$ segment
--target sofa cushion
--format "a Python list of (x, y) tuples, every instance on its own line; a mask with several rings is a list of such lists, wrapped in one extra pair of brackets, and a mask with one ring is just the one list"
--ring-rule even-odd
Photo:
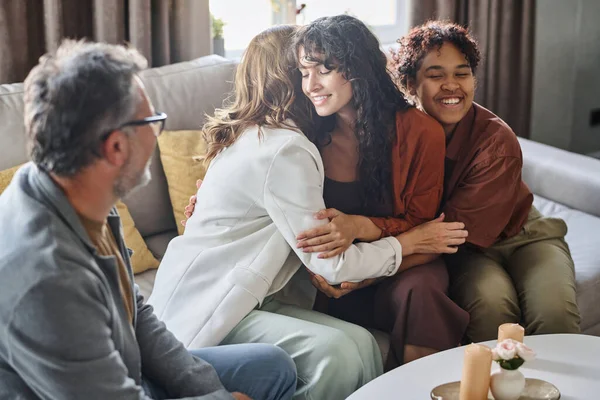
[(169, 194), (174, 214), (178, 227), (178, 233), (182, 235), (184, 228), (179, 221), (185, 220), (184, 212), (184, 208), (189, 202), (189, 197), (196, 193), (196, 180), (204, 178), (206, 170), (204, 163), (194, 158), (205, 153), (206, 148), (201, 131), (196, 130), (188, 131), (165, 131), (158, 139), (161, 160), (166, 177), (168, 185)]
[(153, 255), (150, 251), (141, 235), (137, 229), (126, 205), (121, 201), (117, 203), (117, 207), (121, 220), (123, 228), (123, 234), (126, 246), (133, 251), (131, 258), (132, 269), (135, 274), (140, 273), (149, 269), (158, 268), (159, 264), (158, 260)]
[(16, 172), (20, 167), (20, 165), (0, 171), (0, 194), (3, 192), (10, 183), (13, 177)]
[(600, 233), (600, 218), (565, 206), (535, 194), (534, 204), (543, 215), (561, 218), (567, 223), (568, 229), (566, 240), (569, 245), (575, 267), (577, 286), (577, 299), (582, 319), (582, 332), (590, 334), (600, 334), (600, 295), (600, 247), (598, 243), (598, 237)]
[(174, 230), (150, 236), (146, 236), (144, 239), (149, 248), (157, 258), (161, 259), (165, 252), (169, 243), (172, 239), (178, 235), (177, 230)]
[(26, 138), (25, 134), (23, 110), (24, 105), (23, 100), (23, 84), (18, 83), (16, 84), (0, 85), (0, 170), (22, 164), (28, 161), (28, 157), (26, 147)]
[(157, 270), (155, 269), (150, 269), (134, 276), (134, 281), (139, 287), (139, 292), (144, 298), (146, 300), (148, 299), (152, 291), (154, 283)]

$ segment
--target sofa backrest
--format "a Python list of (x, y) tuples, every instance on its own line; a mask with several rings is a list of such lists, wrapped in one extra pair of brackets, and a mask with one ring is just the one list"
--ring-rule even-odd
[(23, 116), (23, 84), (20, 83), (0, 85), (0, 170), (2, 170), (27, 162), (25, 134)]
[[(207, 114), (212, 114), (215, 108), (220, 106), (232, 87), (233, 74), (236, 62), (214, 55), (190, 61), (146, 70), (141, 73), (141, 78), (156, 109), (168, 113), (167, 130), (197, 129), (201, 127)], [(524, 159), (523, 177), (534, 193), (576, 209), (600, 216), (600, 161), (520, 138)], [(163, 255), (168, 239), (176, 235), (176, 223), (173, 214), (165, 177), (157, 148), (153, 158), (151, 183), (128, 196), (125, 200), (138, 228), (145, 240), (157, 235), (165, 237), (158, 245), (148, 244), (152, 251), (159, 255)], [(23, 115), (23, 83), (0, 85), (0, 170), (15, 166), (27, 161)]]
[[(213, 114), (215, 107), (220, 106), (232, 87), (233, 75), (236, 63), (216, 55), (212, 55), (189, 61), (143, 71), (140, 76), (157, 111), (167, 112), (166, 130), (177, 130), (200, 129), (205, 119), (205, 114)], [(140, 232), (144, 238), (165, 234), (167, 238), (176, 236), (176, 225), (169, 197), (166, 180), (157, 148), (153, 157), (151, 182), (124, 199)], [(0, 170), (28, 162), (23, 117), (23, 83), (0, 85)], [(162, 255), (167, 241), (162, 241), (160, 246), (156, 247), (149, 243), (150, 249), (158, 255)]]
[[(165, 112), (168, 116), (166, 130), (183, 130), (200, 129), (204, 122), (206, 114), (213, 114), (215, 107), (220, 107), (232, 87), (233, 75), (236, 62), (213, 55), (189, 61), (143, 71), (140, 76), (157, 111)], [(169, 231), (174, 236), (177, 230), (169, 197), (166, 179), (162, 168), (158, 148), (154, 154), (151, 168), (152, 180), (148, 185), (134, 192), (124, 199), (141, 234), (144, 238)], [(150, 249), (161, 255), (164, 249), (154, 249), (149, 242)]]
[(522, 177), (533, 193), (569, 207), (600, 217), (600, 160), (590, 157), (570, 152), (530, 140), (519, 138), (523, 156), (523, 168)]

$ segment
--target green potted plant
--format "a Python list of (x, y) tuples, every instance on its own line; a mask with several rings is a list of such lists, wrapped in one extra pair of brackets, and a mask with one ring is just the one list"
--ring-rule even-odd
[(225, 24), (223, 20), (219, 18), (215, 18), (211, 13), (211, 19), (213, 42), (213, 53), (224, 57), (225, 55), (224, 39), (223, 34), (223, 28)]

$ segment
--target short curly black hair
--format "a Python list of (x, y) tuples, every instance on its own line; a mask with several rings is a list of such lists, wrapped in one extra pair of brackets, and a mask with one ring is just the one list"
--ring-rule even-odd
[(477, 43), (468, 29), (458, 24), (449, 21), (431, 20), (422, 25), (413, 28), (408, 34), (397, 40), (400, 45), (399, 51), (393, 52), (392, 57), (395, 63), (395, 72), (398, 84), (406, 94), (409, 80), (414, 80), (425, 56), (433, 49), (440, 49), (443, 44), (447, 42), (453, 44), (464, 54), (474, 75), (481, 59)]

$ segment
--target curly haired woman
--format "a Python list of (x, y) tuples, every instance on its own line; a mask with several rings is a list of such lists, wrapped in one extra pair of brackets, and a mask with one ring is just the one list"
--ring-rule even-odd
[(450, 296), (471, 315), (466, 337), (474, 342), (495, 339), (500, 323), (523, 323), (527, 334), (559, 333), (578, 333), (580, 318), (576, 302), (574, 264), (564, 237), (568, 228), (563, 220), (543, 217), (532, 205), (533, 195), (520, 177), (523, 161), (520, 146), (515, 134), (507, 124), (491, 112), (473, 101), (476, 83), (474, 75), (480, 60), (477, 44), (466, 28), (449, 22), (433, 21), (414, 28), (399, 41), (401, 47), (395, 57), (399, 82), (404, 92), (423, 110), (442, 124), (446, 138), (445, 183), (442, 210), (448, 220), (464, 222), (469, 233), (467, 244), (461, 247), (458, 253), (446, 257), (451, 279)]
[[(387, 60), (377, 39), (361, 21), (347, 14), (318, 19), (304, 27), (297, 34), (295, 52), (303, 80), (302, 87), (305, 94), (312, 102), (316, 113), (322, 120), (314, 140), (322, 156), (325, 169), (324, 198), (328, 208), (318, 216), (330, 218), (330, 223), (299, 234), (299, 246), (308, 252), (318, 252), (325, 258), (338, 254), (354, 241), (369, 242), (388, 236), (399, 235), (436, 217), (442, 196), (444, 170), (445, 138), (441, 126), (429, 116), (408, 104), (386, 69)], [(392, 276), (355, 284), (346, 281), (338, 288), (328, 285), (321, 277), (313, 276), (313, 284), (332, 298), (318, 308), (334, 316), (367, 327), (380, 329), (391, 334), (391, 347), (386, 364), (386, 369), (459, 345), (468, 323), (468, 314), (448, 298), (448, 274), (443, 260), (436, 254), (416, 254), (404, 259), (397, 273)], [(462, 241), (456, 240), (443, 252), (452, 253)]]

